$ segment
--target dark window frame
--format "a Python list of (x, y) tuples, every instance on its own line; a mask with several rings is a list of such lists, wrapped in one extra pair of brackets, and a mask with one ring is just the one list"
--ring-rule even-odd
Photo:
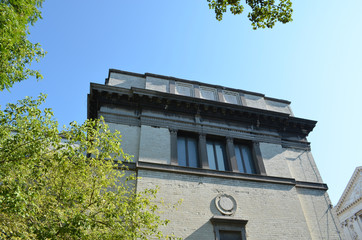
[(242, 240), (246, 240), (246, 230), (245, 230), (248, 220), (241, 219), (229, 217), (221, 216), (213, 216), (210, 220), (213, 225), (214, 229), (215, 236), (215, 240), (223, 240), (220, 236), (220, 232), (236, 232), (240, 233), (241, 237), (239, 238)]
[[(195, 147), (196, 153), (195, 151), (196, 157), (196, 168), (200, 168), (201, 166), (200, 158), (199, 153), (199, 142), (198, 144), (199, 139), (197, 134), (191, 132), (179, 131), (178, 130), (177, 137), (177, 147), (178, 145), (179, 137), (181, 137), (185, 138), (185, 150), (186, 166), (183, 167), (192, 167), (194, 166), (190, 166), (189, 151), (189, 149), (188, 142), (191, 138), (195, 140), (196, 144), (196, 149)], [(179, 149), (177, 149), (177, 159), (178, 157), (179, 151)], [(180, 167), (181, 165), (179, 163), (178, 159), (176, 160), (178, 161), (178, 164)]]
[[(206, 149), (207, 155), (206, 153), (208, 163), (209, 161), (209, 157), (211, 156), (208, 156), (207, 146), (209, 142), (212, 142), (213, 154), (214, 159), (215, 163), (215, 169), (211, 169), (213, 170), (222, 171), (231, 171), (231, 167), (230, 158), (227, 150), (227, 146), (226, 139), (222, 137), (218, 136), (208, 135), (206, 137)], [(223, 151), (222, 153), (224, 166), (225, 170), (220, 170), (221, 166), (219, 166), (219, 161), (217, 152), (215, 144), (218, 144), (219, 142), (222, 147)]]
[[(236, 138), (226, 137), (204, 133), (199, 133), (174, 129), (170, 129), (171, 143), (171, 165), (175, 165), (179, 166), (178, 161), (178, 151), (177, 146), (178, 142), (177, 138), (180, 134), (180, 136), (187, 136), (195, 138), (197, 140), (198, 155), (197, 168), (208, 169), (215, 171), (230, 172), (245, 174), (263, 175), (267, 175), (265, 170), (264, 163), (261, 153), (260, 149), (259, 142), (249, 140), (245, 140)], [(210, 169), (208, 156), (207, 155), (207, 141), (209, 140), (219, 141), (223, 142), (225, 149), (225, 160), (224, 162), (226, 166), (226, 170)], [(235, 153), (235, 147), (237, 144), (241, 144), (249, 146), (252, 157), (251, 157), (253, 164), (255, 168), (255, 173), (248, 173), (240, 172), (238, 168), (237, 161)]]
[[(243, 173), (242, 171), (240, 171), (239, 163), (236, 158), (238, 168), (238, 172), (242, 173), (251, 174), (260, 174), (257, 172), (259, 172), (257, 168), (257, 160), (255, 156), (254, 151), (253, 145), (251, 141), (247, 141), (238, 139), (235, 139), (233, 145), (234, 145), (234, 149), (238, 148), (241, 160), (242, 168), (244, 169)], [(246, 147), (250, 153), (250, 159), (245, 159), (245, 157), (242, 152), (241, 147)], [(246, 161), (249, 161), (251, 166), (250, 165), (251, 170), (252, 171), (248, 172), (246, 164)], [(235, 151), (235, 156), (237, 155)]]

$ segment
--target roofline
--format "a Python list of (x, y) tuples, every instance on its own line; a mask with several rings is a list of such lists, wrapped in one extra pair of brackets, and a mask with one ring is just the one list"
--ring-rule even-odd
[[(356, 167), (347, 185), (338, 202), (335, 208), (336, 208), (337, 212), (336, 210), (337, 213), (341, 212), (339, 208), (343, 205), (342, 204), (344, 201), (348, 192), (350, 191), (351, 186), (355, 180), (359, 171), (362, 171), (362, 166), (358, 166), (360, 167)], [(348, 208), (348, 207), (349, 206), (345, 207)], [(343, 208), (342, 210), (344, 210)]]
[(210, 87), (215, 88), (231, 91), (241, 92), (245, 94), (249, 94), (257, 96), (262, 97), (267, 100), (274, 101), (287, 104), (291, 104), (291, 102), (287, 100), (269, 97), (265, 96), (265, 94), (263, 94), (255, 92), (232, 88), (219, 85), (211, 84), (197, 81), (193, 80), (189, 80), (175, 77), (162, 75), (150, 73), (147, 73), (147, 72), (143, 74), (126, 71), (115, 69), (110, 68), (109, 70), (108, 77), (105, 82), (105, 84), (107, 84), (109, 80), (111, 72), (128, 75), (145, 78), (148, 76), (158, 78), (177, 81), (194, 84)]
[[(89, 96), (91, 96), (94, 90), (102, 92), (107, 92), (112, 94), (129, 95), (135, 95), (133, 94), (142, 95), (146, 95), (159, 98), (172, 99), (178, 101), (182, 101), (192, 103), (202, 104), (209, 105), (211, 104), (224, 109), (229, 109), (239, 111), (248, 112), (254, 114), (261, 115), (269, 117), (275, 117), (281, 120), (286, 120), (291, 123), (305, 125), (309, 129), (305, 136), (307, 136), (313, 129), (318, 121), (294, 117), (289, 114), (277, 112), (269, 110), (254, 108), (246, 106), (233, 105), (231, 104), (220, 102), (215, 102), (210, 100), (202, 99), (195, 99), (190, 97), (161, 92), (153, 90), (136, 88), (126, 89), (113, 86), (104, 85), (95, 83), (90, 83), (90, 92)], [(88, 106), (88, 118), (90, 118), (90, 103)]]

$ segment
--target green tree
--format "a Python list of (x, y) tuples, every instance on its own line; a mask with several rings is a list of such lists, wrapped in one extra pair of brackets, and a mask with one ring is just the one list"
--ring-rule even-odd
[[(276, 22), (286, 23), (292, 21), (292, 2), (289, 0), (246, 0), (246, 4), (251, 8), (251, 12), (248, 13), (248, 17), (251, 22), (253, 29), (264, 28), (272, 28)], [(236, 15), (242, 13), (244, 9), (243, 5), (240, 2), (240, 0), (207, 0), (209, 3), (209, 8), (215, 10), (216, 18), (217, 20), (222, 21), (223, 15), (229, 8), (232, 14)]]
[(126, 176), (126, 168), (117, 160), (121, 159), (128, 160), (130, 156), (123, 154), (119, 132), (112, 133), (102, 119), (98, 120), (87, 120), (84, 124), (80, 125), (74, 122), (68, 127), (59, 132), (57, 121), (53, 119), (53, 112), (49, 109), (40, 110), (39, 106), (43, 103), (45, 96), (43, 95), (35, 100), (28, 98), (20, 101), (16, 104), (8, 104), (5, 110), (0, 110), (0, 239), (133, 239), (166, 238), (159, 229), (159, 226), (166, 225), (168, 220), (162, 220), (158, 214), (158, 207), (154, 202), (155, 195), (157, 190), (151, 189), (140, 192), (136, 192), (133, 187), (135, 176)]
[(38, 43), (31, 43), (27, 38), (29, 34), (29, 24), (33, 25), (41, 16), (41, 12), (39, 10), (44, 0), (0, 0), (0, 91), (10, 88), (15, 82), (19, 82), (31, 76), (35, 76), (37, 79), (41, 79), (42, 75), (38, 71), (30, 69), (30, 65), (34, 60), (38, 60), (45, 54)]

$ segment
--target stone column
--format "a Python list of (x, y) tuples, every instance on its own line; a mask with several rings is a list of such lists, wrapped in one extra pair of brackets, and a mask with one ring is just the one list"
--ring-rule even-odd
[(260, 149), (260, 145), (259, 142), (253, 142), (252, 151), (253, 149), (253, 157), (255, 161), (255, 165), (258, 173), (262, 175), (266, 175), (266, 171), (265, 169), (263, 160)]
[(346, 239), (347, 240), (351, 240), (351, 236), (350, 234), (347, 220), (346, 220), (340, 225), (342, 225), (342, 229), (344, 233), (344, 235)]
[(362, 210), (360, 211), (359, 212), (355, 214), (356, 218), (356, 221), (359, 227), (360, 233), (361, 231), (361, 235), (359, 236), (362, 236), (362, 224), (361, 219), (362, 213), (361, 215)]
[(171, 143), (171, 165), (178, 165), (178, 161), (177, 144), (177, 129), (170, 129)]
[(199, 136), (199, 140), (198, 144), (199, 152), (200, 162), (201, 168), (208, 169), (209, 169), (209, 166), (207, 154), (206, 139), (206, 135), (204, 133), (200, 133)]
[(358, 222), (358, 218), (360, 218), (356, 215), (353, 215), (351, 218), (353, 226), (354, 231), (356, 234), (356, 236), (361, 236), (362, 238), (362, 231)]
[(230, 159), (230, 170), (234, 172), (239, 172), (239, 170), (237, 164), (236, 158), (234, 145), (233, 140), (233, 138), (229, 137), (227, 137), (227, 158)]

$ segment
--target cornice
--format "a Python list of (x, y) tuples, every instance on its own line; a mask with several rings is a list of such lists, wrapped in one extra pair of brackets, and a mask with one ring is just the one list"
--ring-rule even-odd
[(236, 226), (242, 225), (246, 225), (248, 221), (249, 220), (244, 220), (244, 219), (227, 216), (214, 216), (209, 220), (214, 224), (225, 224), (229, 226), (238, 225)]
[(357, 199), (343, 208), (339, 210), (337, 208), (336, 211), (337, 215), (341, 215), (344, 212), (353, 207), (357, 205), (361, 202), (362, 202), (362, 197), (361, 197)]
[(342, 209), (341, 208), (347, 197), (352, 187), (356, 181), (359, 176), (360, 172), (362, 172), (362, 166), (360, 166), (356, 168), (344, 191), (337, 204), (335, 208), (338, 215), (342, 213), (354, 205), (358, 202), (362, 200), (362, 197), (359, 198), (354, 201)]
[(106, 79), (106, 83), (107, 85), (107, 81), (108, 79), (109, 80), (110, 76), (110, 75), (112, 72), (122, 74), (134, 76), (138, 77), (142, 77), (145, 78), (145, 74), (136, 73), (132, 72), (126, 71), (115, 69), (109, 69), (108, 76), (108, 78)]
[(235, 105), (231, 104), (203, 99), (198, 99), (191, 97), (161, 92), (145, 89), (136, 88), (126, 89), (117, 87), (91, 83), (90, 90), (88, 108), (88, 118), (96, 118), (98, 110), (102, 104), (110, 104), (119, 105), (123, 101), (124, 107), (135, 108), (141, 106), (157, 111), (201, 115), (208, 119), (214, 119), (228, 120), (240, 123), (245, 123), (256, 127), (273, 128), (285, 134), (297, 135), (303, 139), (312, 131), (316, 124), (316, 121), (293, 117), (288, 114), (244, 106)]
[(283, 99), (279, 99), (265, 96), (265, 94), (249, 91), (222, 86), (218, 85), (201, 82), (193, 80), (189, 80), (181, 78), (177, 78), (175, 77), (162, 75), (151, 73), (145, 73), (143, 74), (131, 72), (115, 69), (109, 69), (108, 77), (105, 82), (107, 83), (109, 81), (110, 75), (112, 72), (122, 74), (134, 76), (139, 77), (146, 78), (147, 76), (157, 78), (168, 80), (170, 80), (192, 84), (214, 88), (230, 91), (236, 92), (240, 92), (244, 94), (248, 94), (256, 96), (264, 97), (267, 100), (269, 100), (287, 104), (289, 104), (292, 102)]

